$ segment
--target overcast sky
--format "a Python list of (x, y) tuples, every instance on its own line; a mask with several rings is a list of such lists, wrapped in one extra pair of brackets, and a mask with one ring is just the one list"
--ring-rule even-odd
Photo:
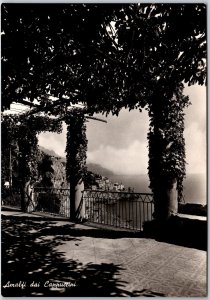
[[(104, 123), (91, 120), (87, 123), (87, 131), (88, 145), (87, 162), (96, 163), (111, 170), (117, 174), (147, 174), (148, 158), (147, 137), (147, 133), (149, 125), (149, 119), (146, 111), (141, 113), (137, 110), (129, 112), (128, 110), (123, 109), (120, 113), (118, 117), (109, 115), (107, 118), (103, 116), (101, 118), (106, 119), (108, 123)], [(195, 86), (185, 88), (185, 94), (190, 96), (191, 106), (186, 109), (185, 130), (184, 134), (186, 141), (186, 149), (187, 173), (206, 173), (206, 87)], [(52, 149), (61, 156), (65, 156), (66, 130), (65, 126), (62, 134), (45, 133), (39, 134), (39, 144), (45, 148)]]

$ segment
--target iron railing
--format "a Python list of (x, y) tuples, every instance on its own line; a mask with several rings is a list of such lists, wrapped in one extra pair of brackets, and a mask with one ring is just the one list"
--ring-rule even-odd
[[(149, 193), (136, 193), (111, 191), (93, 190), (84, 190), (82, 202), (85, 207), (85, 218), (90, 222), (128, 229), (135, 230), (141, 230), (145, 221), (150, 221), (153, 217), (154, 207), (153, 194)], [(37, 187), (31, 190), (31, 194), (26, 197), (30, 206), (30, 212), (34, 211), (44, 213), (70, 218), (70, 189)], [(20, 208), (21, 206), (21, 190), (12, 188), (7, 189), (3, 187), (1, 197), (1, 204), (4, 206), (8, 206)]]
[(149, 193), (139, 193), (119, 192), (101, 191), (85, 190), (83, 193), (83, 199), (85, 202), (85, 216), (88, 221), (101, 224), (122, 228), (133, 230), (142, 230), (144, 222), (152, 220), (153, 211), (154, 211), (153, 199), (153, 195)]
[(34, 200), (33, 198), (34, 206), (34, 210), (37, 212), (42, 212), (69, 218), (70, 216), (70, 189), (56, 188), (49, 188), (37, 187), (35, 188), (34, 189)]

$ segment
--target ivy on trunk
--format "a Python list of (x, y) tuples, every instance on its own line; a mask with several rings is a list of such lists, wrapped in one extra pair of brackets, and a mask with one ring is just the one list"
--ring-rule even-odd
[(166, 218), (170, 215), (170, 211), (175, 212), (170, 206), (174, 203), (167, 203), (170, 192), (174, 187), (178, 193), (178, 200), (182, 200), (183, 184), (183, 180), (186, 174), (185, 165), (185, 142), (183, 134), (184, 132), (184, 108), (189, 105), (189, 98), (183, 95), (183, 86), (181, 83), (172, 94), (172, 92), (164, 93), (165, 89), (162, 91), (157, 91), (150, 103), (148, 109), (149, 110), (150, 124), (148, 135), (149, 147), (149, 167), (148, 167), (150, 182), (150, 188), (154, 194), (155, 208), (155, 213), (157, 218)]
[[(21, 188), (21, 207), (24, 212), (27, 208), (27, 204), (29, 199), (27, 195), (27, 191), (28, 185), (33, 185), (38, 178), (38, 170), (37, 157), (39, 154), (38, 141), (37, 134), (43, 131), (61, 132), (61, 122), (57, 122), (57, 120), (50, 118), (46, 116), (29, 116), (26, 114), (22, 114), (20, 115), (7, 115), (3, 116), (2, 121), (2, 136), (3, 140), (2, 147), (2, 152), (3, 162), (7, 164), (8, 151), (12, 144), (14, 148), (15, 146), (17, 159), (16, 164), (16, 168), (18, 171), (18, 177), (14, 183), (17, 185), (13, 187)], [(13, 164), (11, 167), (13, 168)]]
[(82, 183), (85, 176), (87, 170), (86, 167), (87, 147), (86, 128), (84, 112), (79, 109), (75, 109), (66, 117), (67, 131), (66, 156), (66, 172), (67, 178), (70, 183), (70, 216), (72, 220), (75, 220), (77, 216), (77, 210), (75, 202), (76, 201), (75, 196), (77, 186)]

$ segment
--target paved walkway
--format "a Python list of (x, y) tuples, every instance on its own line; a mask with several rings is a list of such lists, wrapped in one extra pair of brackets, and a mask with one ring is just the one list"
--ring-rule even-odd
[[(15, 283), (21, 281), (26, 283), (26, 287), (2, 288), (2, 294), (9, 297), (15, 293), (15, 296), (115, 296), (196, 296), (203, 297), (207, 296), (206, 275), (207, 253), (205, 251), (169, 244), (150, 239), (133, 236), (129, 233), (108, 232), (84, 225), (79, 224), (75, 225), (65, 221), (57, 221), (24, 214), (17, 212), (5, 212), (2, 217), (2, 237), (3, 269), (2, 286), (9, 281)], [(33, 283), (39, 285), (38, 287), (33, 287)]]

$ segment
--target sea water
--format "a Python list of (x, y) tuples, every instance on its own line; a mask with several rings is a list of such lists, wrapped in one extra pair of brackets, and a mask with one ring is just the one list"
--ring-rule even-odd
[[(205, 175), (201, 174), (188, 174), (184, 180), (183, 185), (184, 187), (183, 192), (185, 203), (194, 203), (203, 204), (203, 205), (207, 204), (206, 177)], [(141, 193), (151, 193), (151, 191), (149, 187), (149, 180), (148, 175), (144, 175), (142, 174), (140, 175), (113, 175), (109, 176), (109, 179), (113, 182), (115, 182), (122, 183), (125, 187), (127, 189), (130, 187), (134, 189), (134, 192)]]

